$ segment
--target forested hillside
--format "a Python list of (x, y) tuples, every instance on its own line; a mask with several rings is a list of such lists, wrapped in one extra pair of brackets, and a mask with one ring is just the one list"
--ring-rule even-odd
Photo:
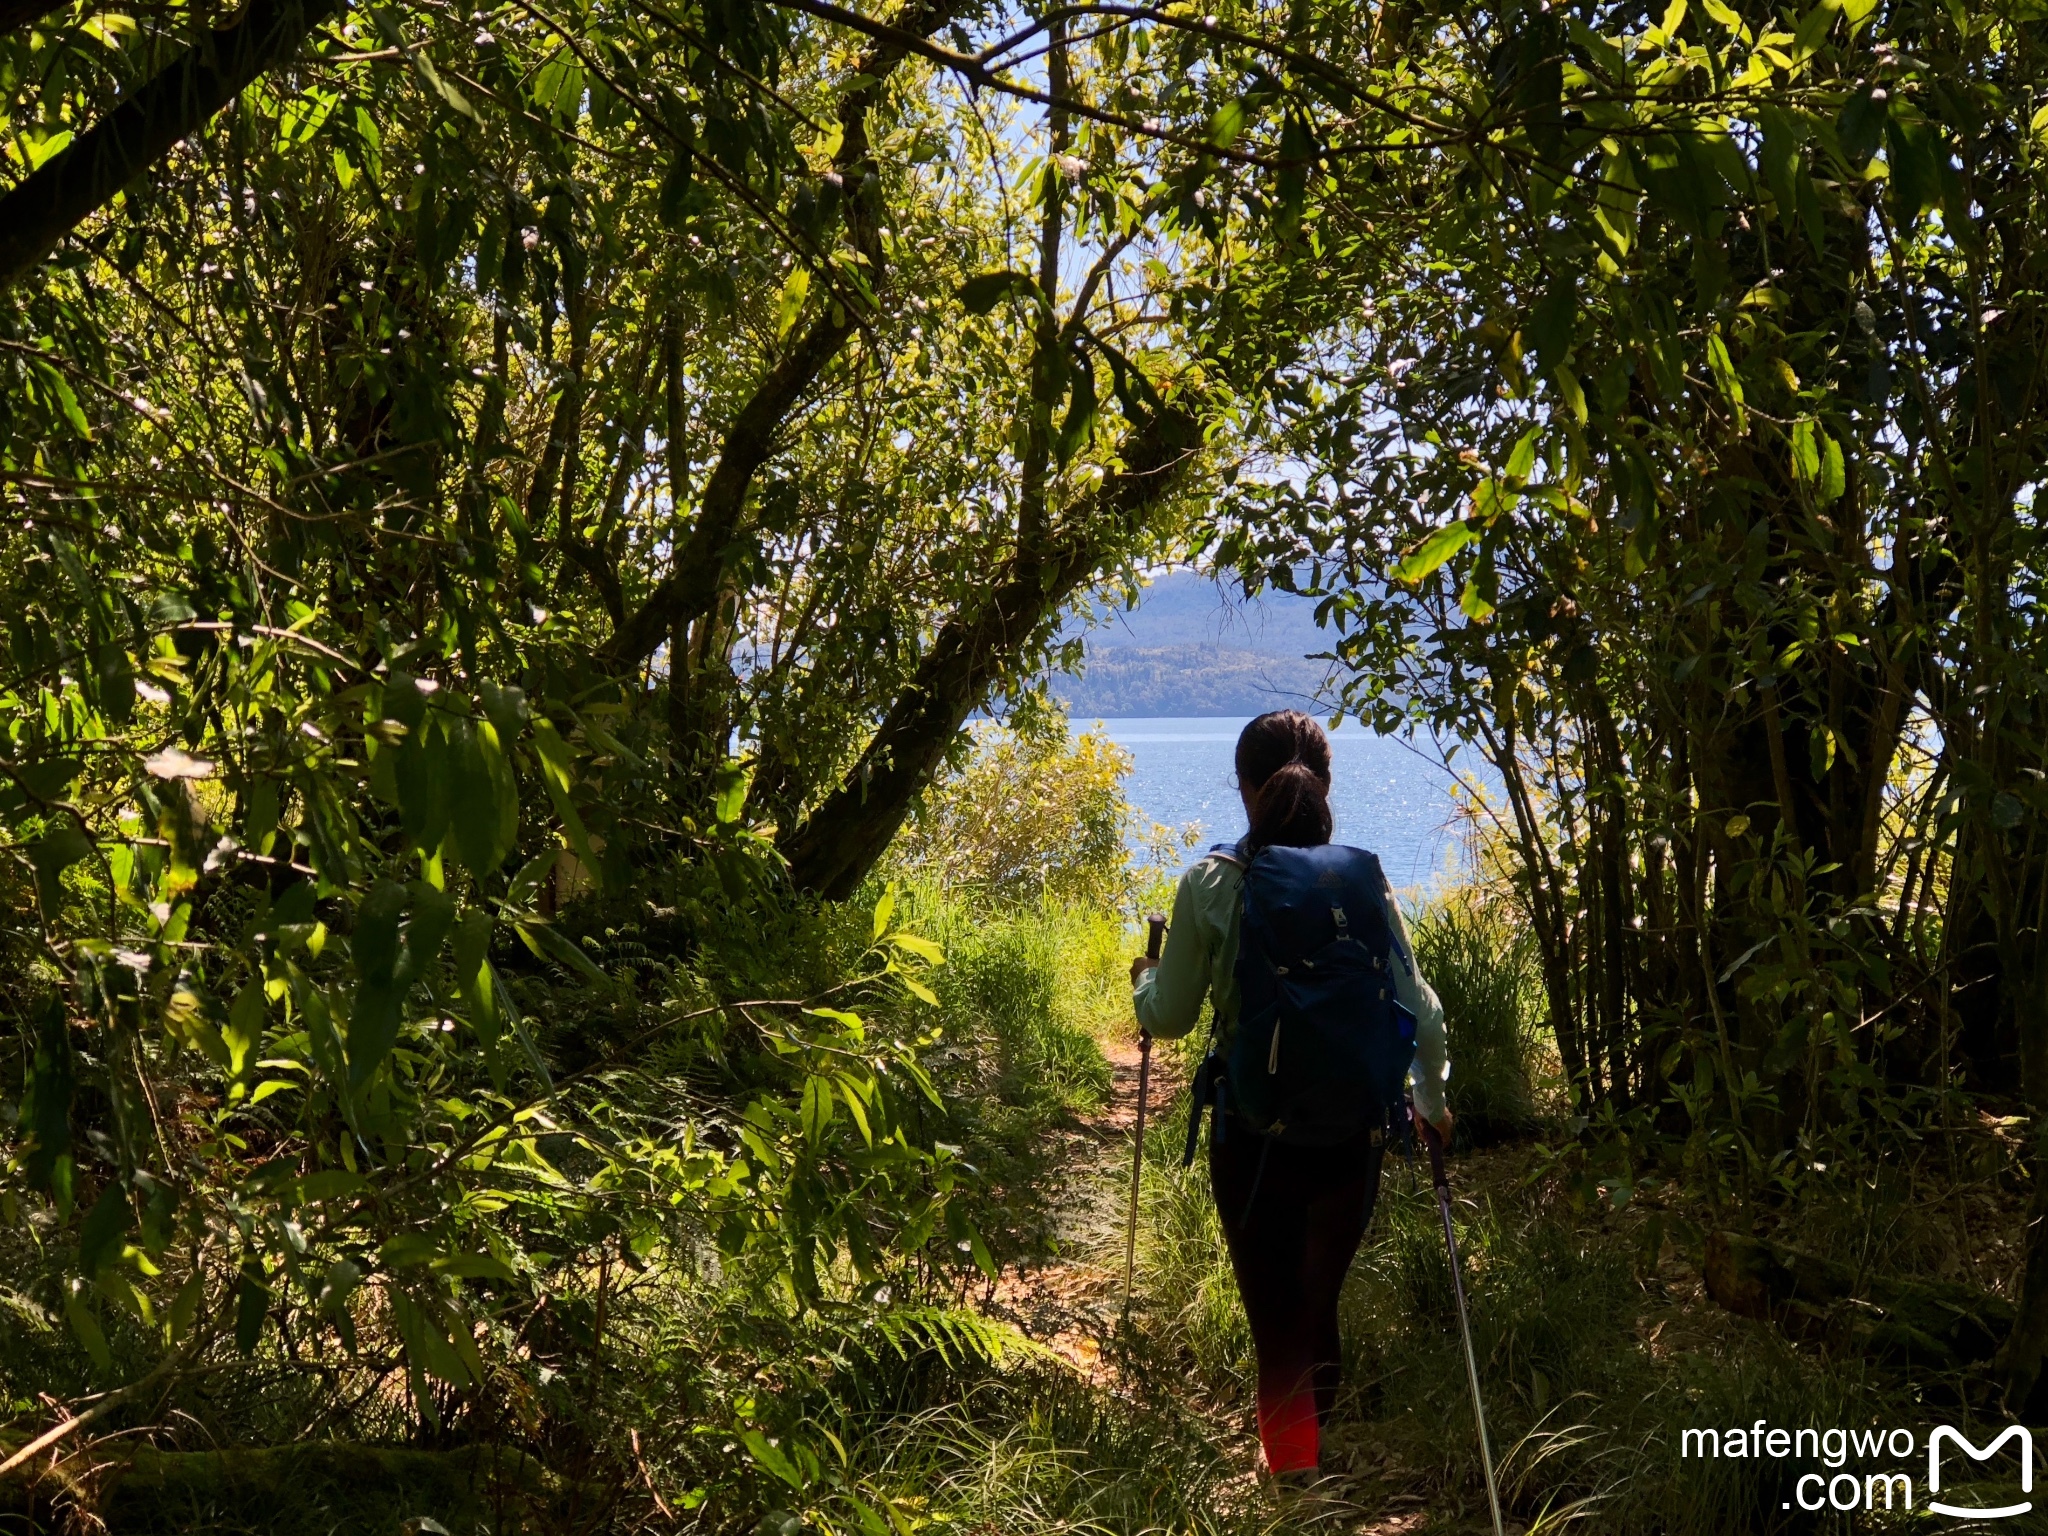
[(1072, 1256), (1120, 1037), (1125, 921), (1167, 895), (1129, 864), (1115, 749), (1068, 738), (1047, 680), (1081, 661), (1080, 609), (1130, 602), (1171, 562), (1308, 601), (1343, 709), (1387, 733), (1427, 725), (1489, 758), (1506, 793), (1475, 812), (1476, 882), (1417, 919), (1466, 1063), (1454, 1097), (1498, 1196), (1468, 1210), (1486, 1381), (1513, 1429), (1509, 1510), (1529, 1528), (1801, 1529), (1788, 1473), (1678, 1467), (1669, 1444), (1692, 1414), (2037, 1420), (2048, 1403), (2048, 660), (2036, 494), (2048, 408), (2048, 19), (2031, 0), (1518, 0), (1486, 12), (1424, 0), (1035, 5), (815, 0), (0, 2), (0, 484), (0, 899), (1, 1516), (29, 1529), (758, 1531), (1424, 1529), (1478, 1518), (1441, 1257), (1420, 1206), (1378, 1227), (1356, 1308), (1367, 1505), (1266, 1505), (1233, 1418), (1247, 1347), (1196, 1175), (1150, 1174), (1142, 1294), (1062, 1354), (1013, 1302), (1026, 1270)]
[(1275, 589), (1246, 600), (1240, 587), (1193, 570), (1163, 570), (1147, 574), (1128, 609), (1109, 603), (1083, 608), (1068, 619), (1062, 636), (1081, 639), (1082, 659), (1071, 671), (1050, 676), (1045, 689), (1077, 719), (1162, 716), (1247, 718), (1268, 709), (1315, 708), (1333, 673), (1328, 661), (1313, 659), (1327, 651), (1330, 642), (1315, 622), (1315, 602)]

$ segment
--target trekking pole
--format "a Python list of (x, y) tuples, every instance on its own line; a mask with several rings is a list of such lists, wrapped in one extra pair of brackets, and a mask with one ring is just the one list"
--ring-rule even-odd
[(1415, 1118), (1428, 1153), (1447, 1246), (1466, 1365), (1495, 1536), (1505, 1535), (1468, 1316), (1466, 1299), (1462, 1283), (1462, 1270), (1454, 1235), (1451, 1200), (1445, 1164), (1443, 1142), (1434, 1125), (1417, 1114)]
[[(1139, 1079), (1135, 1131), (1134, 1160), (1127, 1227), (1124, 1313), (1128, 1314), (1133, 1294), (1136, 1237), (1143, 1156), (1147, 1098), (1152, 1040), (1148, 1031), (1141, 1031)], [(1148, 936), (1147, 957), (1156, 961), (1161, 955), (1167, 918), (1155, 912), (1148, 917)]]

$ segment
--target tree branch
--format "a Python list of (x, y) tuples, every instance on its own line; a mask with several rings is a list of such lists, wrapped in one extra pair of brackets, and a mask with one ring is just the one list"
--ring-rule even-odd
[[(747, 499), (756, 475), (772, 455), (781, 426), (857, 328), (850, 304), (825, 305), (759, 384), (728, 428), (716, 463), (704, 487), (697, 516), (671, 570), (615, 634), (607, 652), (611, 666), (621, 672), (635, 668), (683, 626), (706, 614), (717, 600), (731, 546), (742, 529)], [(847, 184), (847, 217), (851, 238), (867, 259), (870, 290), (878, 292), (883, 269), (878, 219), (860, 190), (871, 153), (866, 121), (888, 78), (913, 50), (893, 37), (882, 41), (855, 71), (870, 81), (847, 95), (841, 107), (842, 142), (834, 165)], [(959, 0), (936, 0), (913, 8), (904, 25), (913, 29), (935, 29), (955, 14)]]
[(38, 266), (68, 233), (213, 116), (255, 78), (295, 56), (309, 32), (337, 10), (339, 0), (253, 0), (245, 16), (233, 26), (208, 33), (122, 103), (0, 199), (0, 289), (12, 284)]

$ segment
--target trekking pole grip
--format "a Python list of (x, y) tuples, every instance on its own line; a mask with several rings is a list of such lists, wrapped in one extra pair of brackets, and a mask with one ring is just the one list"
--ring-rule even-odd
[(1161, 956), (1167, 921), (1163, 914), (1153, 913), (1147, 917), (1148, 931), (1147, 957), (1156, 960)]
[(1448, 1182), (1444, 1156), (1445, 1150), (1441, 1135), (1430, 1121), (1417, 1113), (1415, 1118), (1430, 1161), (1432, 1182), (1439, 1191), (1448, 1191)]

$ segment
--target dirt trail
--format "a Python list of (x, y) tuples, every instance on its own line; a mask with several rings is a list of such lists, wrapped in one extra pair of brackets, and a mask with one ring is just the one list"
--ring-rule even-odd
[[(1123, 1391), (1116, 1364), (1103, 1348), (1118, 1326), (1123, 1304), (1123, 1264), (1140, 1062), (1136, 1040), (1123, 1038), (1104, 1045), (1113, 1073), (1112, 1092), (1102, 1109), (1062, 1130), (1050, 1174), (1060, 1180), (1060, 1259), (1022, 1272), (1005, 1272), (985, 1307), (1066, 1359), (1089, 1381), (1107, 1391)], [(1404, 1466), (1388, 1448), (1372, 1441), (1366, 1426), (1339, 1424), (1326, 1439), (1326, 1467), (1333, 1472), (1318, 1503), (1299, 1505), (1291, 1530), (1326, 1536), (1462, 1536), (1491, 1526), (1431, 1520), (1419, 1470)], [(1256, 1439), (1248, 1406), (1217, 1406), (1212, 1418), (1218, 1441), (1242, 1470), (1231, 1489), (1249, 1499), (1264, 1499)], [(1154, 1046), (1147, 1114), (1154, 1120), (1172, 1103), (1181, 1083), (1175, 1051)], [(1510, 1520), (1508, 1536), (1521, 1536), (1524, 1526)]]
[[(1003, 1274), (988, 1309), (1073, 1363), (1092, 1383), (1114, 1390), (1119, 1384), (1103, 1355), (1103, 1342), (1117, 1327), (1123, 1304), (1123, 1258), (1140, 1069), (1140, 1053), (1135, 1039), (1121, 1038), (1104, 1048), (1114, 1074), (1110, 1095), (1101, 1110), (1060, 1130), (1051, 1172), (1061, 1183), (1060, 1218), (1056, 1232), (1062, 1256), (1048, 1265)], [(1171, 1048), (1153, 1047), (1147, 1114), (1156, 1118), (1173, 1099), (1181, 1083)]]

